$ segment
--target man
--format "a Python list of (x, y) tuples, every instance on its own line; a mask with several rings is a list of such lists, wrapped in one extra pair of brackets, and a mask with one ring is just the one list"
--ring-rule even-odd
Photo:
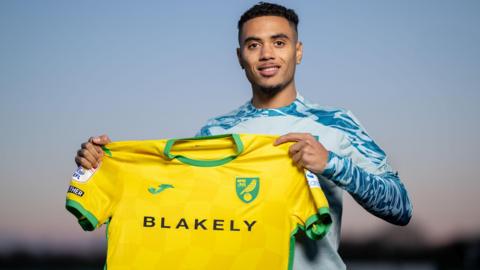
[[(287, 134), (278, 138), (276, 145), (288, 142), (297, 142), (291, 146), (289, 153), (294, 163), (299, 167), (306, 168), (317, 175), (329, 202), (333, 220), (332, 228), (325, 238), (317, 242), (302, 239), (301, 245), (297, 245), (294, 262), (294, 269), (346, 269), (345, 265), (338, 253), (342, 208), (342, 194), (345, 189), (363, 207), (371, 213), (393, 224), (406, 225), (411, 218), (412, 208), (406, 191), (398, 176), (387, 163), (386, 155), (369, 136), (350, 111), (323, 107), (309, 103), (297, 93), (294, 76), (296, 65), (300, 63), (302, 58), (302, 44), (298, 39), (298, 18), (294, 11), (279, 5), (261, 2), (248, 10), (242, 15), (238, 23), (238, 31), (239, 46), (236, 53), (240, 64), (251, 84), (253, 97), (250, 101), (228, 114), (209, 120), (197, 135), (202, 136), (231, 133)], [(93, 138), (83, 144), (75, 159), (77, 164), (86, 168), (97, 167), (103, 155), (100, 146), (111, 141), (107, 135)]]

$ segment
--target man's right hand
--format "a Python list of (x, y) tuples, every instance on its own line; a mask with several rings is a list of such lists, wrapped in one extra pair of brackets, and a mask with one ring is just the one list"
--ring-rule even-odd
[(111, 142), (110, 138), (106, 135), (103, 135), (95, 137), (90, 137), (87, 142), (81, 144), (81, 149), (78, 150), (75, 159), (76, 164), (86, 169), (97, 168), (101, 161), (104, 153), (101, 147)]

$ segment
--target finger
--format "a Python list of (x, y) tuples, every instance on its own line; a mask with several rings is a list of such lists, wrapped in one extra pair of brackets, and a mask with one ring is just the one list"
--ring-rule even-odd
[(303, 159), (303, 153), (304, 152), (300, 151), (296, 153), (292, 156), (292, 160), (295, 165), (299, 168), (303, 168), (304, 164)]
[(85, 146), (85, 148), (90, 154), (94, 156), (97, 161), (101, 160), (103, 156), (103, 152), (100, 146), (95, 145), (91, 143), (87, 143)]
[(94, 156), (97, 161), (100, 157), (101, 159), (99, 151), (97, 148), (101, 148), (100, 147), (93, 144), (94, 143), (86, 142), (81, 144), (81, 149), (76, 153), (80, 153), (80, 150), (85, 150), (89, 152), (90, 152), (90, 154)]
[(278, 137), (274, 143), (274, 146), (288, 142), (297, 142), (302, 140), (306, 140), (309, 135), (312, 136), (308, 133), (288, 133), (288, 134)]
[(84, 149), (80, 149), (77, 153), (77, 156), (86, 159), (91, 165), (95, 166), (97, 164), (97, 160), (88, 150)]
[(104, 146), (101, 144), (97, 144), (93, 142), (93, 138), (91, 144), (93, 146), (94, 152), (95, 150), (98, 155), (98, 157), (100, 160), (103, 156), (104, 152), (102, 147)]
[(102, 148), (103, 147), (97, 146), (95, 146), (95, 149), (97, 152), (100, 160), (103, 158), (104, 152)]
[(92, 164), (86, 159), (82, 157), (78, 156), (76, 156), (75, 159), (76, 164), (79, 166), (81, 166), (86, 169), (90, 169), (93, 168)]
[(289, 155), (292, 156), (296, 153), (300, 151), (306, 146), (306, 142), (304, 141), (300, 141), (292, 145), (289, 149)]

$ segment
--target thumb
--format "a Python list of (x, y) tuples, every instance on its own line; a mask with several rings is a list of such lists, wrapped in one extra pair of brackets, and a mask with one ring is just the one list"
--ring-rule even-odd
[(107, 134), (106, 136), (104, 133), (104, 135), (98, 136), (93, 138), (92, 142), (98, 145), (105, 145), (111, 142), (111, 141)]

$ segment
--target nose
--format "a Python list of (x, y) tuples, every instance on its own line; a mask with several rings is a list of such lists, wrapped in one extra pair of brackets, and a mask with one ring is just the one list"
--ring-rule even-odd
[(272, 46), (269, 44), (265, 44), (263, 47), (262, 45), (260, 57), (260, 61), (270, 60), (275, 58), (274, 56), (274, 52)]

